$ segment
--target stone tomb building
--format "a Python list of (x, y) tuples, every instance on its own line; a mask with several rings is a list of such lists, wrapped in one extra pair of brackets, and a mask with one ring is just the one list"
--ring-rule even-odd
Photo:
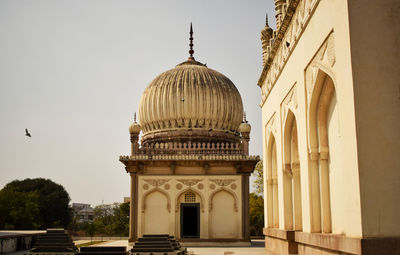
[(264, 162), (265, 233), (267, 254), (302, 254), (306, 255), (321, 254), (400, 254), (400, 108), (399, 91), (400, 69), (399, 33), (400, 0), (371, 0), (367, 1), (337, 0), (275, 0), (277, 29), (273, 31), (267, 24), (261, 31), (264, 67), (259, 80), (262, 98), (261, 104), (262, 110)]
[[(120, 161), (124, 163), (131, 179), (130, 228), (129, 241), (134, 241), (145, 234), (171, 234), (181, 241), (192, 242), (232, 242), (236, 244), (249, 244), (249, 177), (259, 159), (255, 156), (248, 156), (249, 137), (251, 126), (243, 118), (243, 108), (240, 94), (232, 82), (224, 75), (195, 60), (191, 48), (189, 59), (172, 69), (161, 74), (150, 83), (142, 95), (139, 108), (140, 126), (136, 121), (129, 127), (131, 142), (131, 156), (120, 156)], [(139, 132), (143, 133), (139, 144)]]

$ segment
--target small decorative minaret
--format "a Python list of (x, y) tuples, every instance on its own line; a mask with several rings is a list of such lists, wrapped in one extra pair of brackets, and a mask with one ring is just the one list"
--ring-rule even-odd
[(265, 65), (268, 59), (268, 49), (270, 41), (273, 35), (273, 29), (269, 27), (268, 22), (268, 14), (266, 14), (266, 23), (265, 27), (261, 30), (261, 38), (263, 53), (262, 51), (263, 61), (263, 65)]
[(245, 155), (249, 155), (249, 143), (250, 137), (251, 125), (247, 122), (246, 118), (246, 114), (245, 111), (243, 117), (243, 121), (239, 126), (239, 131), (241, 134), (242, 138), (243, 154)]
[(139, 124), (137, 123), (136, 118), (136, 111), (134, 114), (134, 123), (130, 125), (129, 130), (130, 134), (131, 146), (131, 156), (135, 154), (138, 154), (139, 150), (139, 134), (141, 130), (141, 128)]
[(276, 21), (276, 30), (280, 30), (279, 29), (281, 25), (281, 23), (283, 16), (282, 18), (283, 13), (283, 9), (286, 1), (284, 0), (275, 0), (275, 5), (276, 15), (275, 13)]

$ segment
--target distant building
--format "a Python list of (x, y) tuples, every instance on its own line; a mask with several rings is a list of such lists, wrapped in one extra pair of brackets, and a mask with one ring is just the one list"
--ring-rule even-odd
[(130, 201), (130, 197), (124, 197), (123, 199), (123, 203), (129, 203)]
[(258, 83), (261, 88), (264, 161), (265, 234), (267, 254), (400, 254), (400, 92), (399, 88), (400, 74), (400, 0), (372, 0), (366, 1), (340, 0), (275, 0), (277, 29), (273, 31), (267, 24), (261, 31), (264, 67)]
[(94, 210), (91, 206), (90, 204), (78, 203), (72, 203), (72, 207), (74, 216), (77, 220), (79, 222), (89, 222), (89, 223), (93, 222), (94, 218)]
[[(235, 85), (224, 75), (195, 60), (191, 48), (188, 60), (161, 74), (151, 82), (142, 95), (139, 107), (140, 126), (136, 121), (130, 126), (131, 155), (119, 157), (131, 179), (130, 228), (129, 240), (134, 241), (145, 234), (170, 234), (181, 240), (192, 242), (230, 242), (238, 245), (249, 244), (249, 177), (259, 159), (259, 156), (249, 156), (250, 125), (243, 117), (242, 99)], [(142, 132), (141, 143), (139, 141), (139, 132)]]

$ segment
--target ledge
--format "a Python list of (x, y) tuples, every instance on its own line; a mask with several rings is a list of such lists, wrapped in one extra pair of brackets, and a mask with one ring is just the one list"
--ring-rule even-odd
[(347, 254), (364, 255), (385, 255), (400, 254), (400, 237), (365, 238), (361, 238), (347, 237), (343, 235), (315, 233), (308, 233), (297, 231), (287, 230), (283, 230), (275, 228), (264, 228), (263, 232), (265, 236), (288, 241), (293, 241), (300, 245), (312, 246), (320, 249), (343, 252)]
[(352, 238), (341, 235), (327, 234), (315, 233), (295, 232), (295, 241), (300, 244), (304, 244), (318, 247), (331, 250), (340, 251), (353, 254), (361, 254), (361, 245), (360, 238)]
[(264, 235), (267, 236), (284, 240), (293, 241), (295, 238), (295, 231), (291, 230), (283, 230), (276, 228), (264, 228), (263, 231)]

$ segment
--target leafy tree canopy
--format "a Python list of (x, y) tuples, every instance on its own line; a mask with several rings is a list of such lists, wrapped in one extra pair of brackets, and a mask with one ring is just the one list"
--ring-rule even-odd
[(263, 161), (262, 158), (256, 165), (253, 174), (256, 178), (254, 182), (254, 184), (255, 190), (257, 194), (263, 194)]
[(94, 224), (96, 227), (96, 233), (103, 234), (109, 236), (128, 236), (129, 232), (129, 212), (130, 208), (129, 203), (121, 203), (123, 204), (116, 203), (109, 205), (100, 205), (95, 207), (94, 210), (95, 217)]
[(254, 193), (250, 193), (249, 200), (249, 205), (250, 225), (250, 229), (251, 235), (256, 236), (262, 236), (263, 234), (264, 220), (264, 200), (262, 196), (258, 196), (258, 195)]
[(0, 192), (0, 229), (42, 229), (54, 227), (66, 227), (69, 223), (71, 219), (71, 210), (68, 205), (70, 201), (70, 198), (64, 187), (48, 179), (38, 178), (34, 179), (16, 180), (7, 184)]

